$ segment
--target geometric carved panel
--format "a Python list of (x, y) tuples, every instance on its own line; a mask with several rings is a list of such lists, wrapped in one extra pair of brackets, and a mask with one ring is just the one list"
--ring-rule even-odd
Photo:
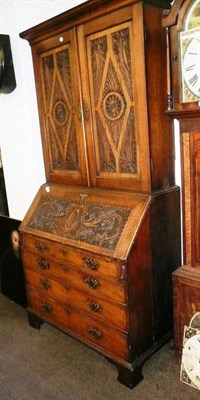
[(71, 71), (69, 47), (65, 46), (62, 50), (57, 51), (53, 50), (52, 51), (42, 55), (41, 60), (42, 61), (41, 68), (43, 83), (43, 90), (44, 108), (46, 127), (46, 132), (49, 145), (50, 164), (52, 170), (63, 170), (80, 171), (75, 123), (74, 118), (74, 108), (72, 92)]
[(128, 22), (117, 27), (108, 29), (97, 35), (90, 35), (87, 40), (89, 63), (91, 67), (92, 78), (93, 113), (95, 122), (94, 133), (97, 169), (97, 175), (108, 173), (112, 173), (116, 175), (125, 174), (137, 174), (137, 151), (135, 131), (134, 106), (131, 56), (130, 33), (131, 26)]

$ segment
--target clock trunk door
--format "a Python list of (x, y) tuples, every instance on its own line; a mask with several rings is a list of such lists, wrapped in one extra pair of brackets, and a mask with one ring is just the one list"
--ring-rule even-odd
[(77, 59), (77, 48), (74, 30), (70, 30), (54, 37), (43, 41), (33, 48), (34, 65), (41, 127), (43, 148), (45, 162), (47, 181), (52, 182), (88, 185), (87, 171), (82, 120), (82, 112), (80, 86), (80, 77)]
[[(89, 171), (92, 186), (113, 187), (134, 190), (149, 189), (150, 183), (149, 152), (145, 77), (143, 23), (141, 4), (133, 7), (128, 7), (116, 12), (94, 20), (83, 25), (78, 28), (78, 37), (80, 60), (80, 67), (83, 85), (83, 96), (84, 118), (89, 161)], [(137, 25), (132, 21), (137, 21)]]
[[(184, 247), (184, 263), (187, 265), (200, 268), (200, 132), (198, 131), (188, 132), (187, 129), (190, 122), (184, 119), (180, 124), (182, 136), (182, 163), (183, 197), (183, 208), (184, 212), (183, 219)], [(199, 119), (193, 121), (194, 129), (199, 125)]]
[(194, 189), (193, 187), (194, 193), (193, 213), (194, 217), (194, 250), (193, 248), (194, 256), (193, 263), (200, 268), (200, 132), (197, 132), (193, 134), (193, 167), (194, 185)]

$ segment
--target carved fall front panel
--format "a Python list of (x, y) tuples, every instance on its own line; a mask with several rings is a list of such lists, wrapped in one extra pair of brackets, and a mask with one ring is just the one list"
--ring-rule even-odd
[(92, 34), (87, 38), (88, 62), (92, 73), (90, 79), (92, 107), (92, 111), (94, 123), (94, 134), (97, 176), (106, 175), (108, 174), (130, 176), (137, 173), (137, 152), (135, 128), (134, 113), (134, 94), (132, 77), (131, 52), (131, 24), (126, 23), (117, 27), (111, 28), (97, 34)]
[(97, 204), (90, 202), (79, 201), (66, 199), (62, 200), (53, 197), (49, 199), (41, 199), (28, 224), (28, 227), (34, 229), (46, 232), (75, 241), (84, 242), (96, 246), (109, 249), (115, 249), (131, 211), (128, 207), (110, 206), (101, 204)]
[(43, 85), (44, 113), (45, 113), (46, 131), (48, 142), (48, 151), (50, 159), (50, 166), (51, 170), (65, 170), (78, 172), (80, 167), (77, 138), (77, 134), (75, 122), (74, 111), (75, 108), (74, 101), (72, 79), (72, 69), (70, 53), (70, 46), (66, 45), (59, 50), (53, 50), (42, 55), (41, 62), (41, 70)]

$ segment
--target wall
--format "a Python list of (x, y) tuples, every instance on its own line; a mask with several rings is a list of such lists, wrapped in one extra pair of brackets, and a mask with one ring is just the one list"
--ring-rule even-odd
[(0, 3), (0, 33), (10, 35), (11, 45), (17, 85), (16, 89), (11, 94), (0, 94), (0, 143), (6, 187), (10, 217), (17, 219), (22, 220), (41, 184), (45, 183), (45, 176), (42, 151), (34, 82), (31, 53), (31, 49), (27, 41), (19, 38), (19, 33), (87, 0), (1, 0)]
[[(45, 176), (42, 151), (39, 125), (34, 81), (30, 46), (27, 41), (19, 38), (19, 33), (87, 0), (0, 0), (0, 33), (10, 35), (11, 44), (17, 84), (17, 88), (10, 94), (0, 94), (0, 145), (2, 156), (9, 210), (10, 217), (17, 219), (22, 220), (41, 184), (45, 183)], [(180, 181), (179, 164), (179, 140), (176, 134), (176, 143), (177, 165), (176, 169), (177, 183)]]

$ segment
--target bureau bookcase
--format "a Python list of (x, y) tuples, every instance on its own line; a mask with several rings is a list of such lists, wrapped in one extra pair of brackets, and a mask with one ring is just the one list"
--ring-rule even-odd
[(179, 188), (175, 185), (174, 170), (174, 142), (171, 121), (165, 114), (166, 106), (165, 31), (162, 27), (163, 9), (170, 9), (170, 1), (102, 0), (90, 0), (82, 4), (21, 33), (20, 37), (29, 41), (32, 52), (46, 176), (46, 182), (38, 191), (20, 227), (22, 243), (22, 253), (28, 300), (28, 315), (30, 324), (38, 329), (44, 320), (100, 352), (118, 368), (118, 381), (131, 388), (142, 379), (142, 367), (146, 359), (171, 337), (173, 326), (171, 273), (180, 265), (180, 227)]

